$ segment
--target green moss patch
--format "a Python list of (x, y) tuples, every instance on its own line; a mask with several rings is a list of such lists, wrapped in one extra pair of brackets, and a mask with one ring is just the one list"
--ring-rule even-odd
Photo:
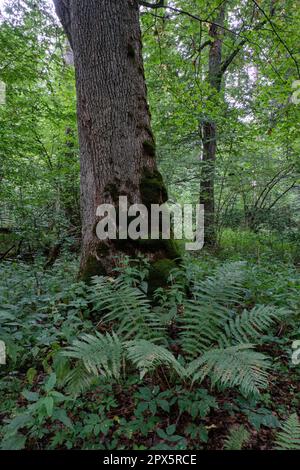
[(156, 155), (156, 147), (154, 142), (149, 140), (147, 140), (143, 142), (143, 146), (144, 152), (145, 154), (150, 156), (153, 157)]
[(145, 169), (140, 185), (140, 189), (142, 201), (148, 208), (153, 204), (162, 204), (168, 200), (168, 196), (167, 192), (162, 176), (158, 170), (151, 171), (147, 169)]
[(155, 290), (159, 288), (167, 287), (170, 274), (172, 270), (178, 267), (176, 261), (166, 258), (157, 261), (151, 264), (149, 272), (148, 285), (148, 292), (151, 296)]
[(106, 271), (102, 263), (95, 257), (91, 255), (90, 255), (86, 263), (85, 269), (79, 273), (79, 279), (84, 282), (88, 284), (90, 283), (92, 277), (97, 276), (106, 275)]

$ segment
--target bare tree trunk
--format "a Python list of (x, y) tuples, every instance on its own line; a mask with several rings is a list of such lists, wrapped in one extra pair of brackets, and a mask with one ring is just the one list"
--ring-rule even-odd
[(161, 203), (167, 201), (167, 192), (156, 164), (154, 139), (151, 128), (144, 73), (138, 0), (54, 0), (57, 13), (60, 18), (73, 50), (76, 77), (78, 124), (81, 159), (81, 191), (82, 233), (83, 239), (80, 275), (82, 279), (87, 280), (93, 275), (110, 274), (116, 265), (116, 257), (124, 253), (133, 256), (140, 252), (145, 253), (153, 263), (163, 259), (171, 260), (175, 255), (169, 243), (159, 240), (146, 243), (139, 241), (100, 241), (96, 235), (96, 227), (99, 220), (96, 216), (96, 209), (100, 204), (111, 203), (117, 206), (119, 195), (128, 196), (128, 204), (143, 203), (148, 206), (152, 203)]
[[(215, 175), (215, 166), (217, 146), (217, 130), (216, 123), (207, 118), (202, 124), (202, 132), (203, 154), (201, 180), (200, 201), (205, 206), (205, 245), (214, 246), (216, 242), (215, 211), (215, 197), (214, 193)], [(210, 26), (209, 34), (212, 39), (209, 52), (209, 62), (208, 81), (212, 89), (217, 92), (220, 92), (221, 88), (223, 72), (222, 71), (222, 59), (223, 29), (216, 25), (223, 26), (225, 14), (225, 2), (221, 7), (215, 23)]]

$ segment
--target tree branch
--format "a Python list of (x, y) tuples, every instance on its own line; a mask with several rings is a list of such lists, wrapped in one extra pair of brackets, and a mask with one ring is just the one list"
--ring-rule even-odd
[(181, 9), (175, 7), (169, 6), (164, 4), (164, 0), (156, 4), (152, 4), (152, 8), (150, 3), (148, 3), (143, 1), (144, 0), (139, 0), (139, 4), (143, 6), (147, 6), (154, 9), (163, 8), (171, 11), (180, 15), (184, 15), (201, 23), (206, 23), (210, 25), (215, 25), (215, 26), (220, 28), (225, 31), (226, 31), (235, 36), (239, 37), (240, 35), (239, 33), (228, 28), (215, 22), (216, 21), (209, 21), (208, 19), (204, 19), (199, 17), (198, 16)]
[[(270, 25), (274, 33), (280, 42), (285, 48), (288, 53), (295, 64), (297, 71), (299, 78), (300, 76), (300, 70), (299, 65), (288, 45), (286, 44), (278, 33), (275, 26), (274, 25), (272, 20), (264, 10), (258, 3), (256, 0), (252, 0), (252, 1), (263, 15), (266, 19)], [(274, 6), (272, 3), (272, 8), (271, 12), (274, 12)]]
[[(247, 38), (244, 38), (232, 52), (223, 63), (221, 69), (222, 76), (224, 74), (230, 65), (241, 50), (243, 46), (247, 43)], [(267, 21), (265, 20), (257, 24), (253, 29), (255, 31), (259, 30), (265, 25)]]
[(208, 40), (203, 43), (202, 44), (199, 48), (197, 52), (199, 53), (206, 47), (212, 44), (212, 42), (210, 39)]
[(254, 205), (254, 208), (262, 208), (264, 203), (266, 200), (269, 194), (272, 190), (282, 179), (286, 177), (293, 168), (293, 165), (290, 166), (279, 170), (271, 180), (267, 183), (265, 187), (261, 192), (256, 201)]
[(69, 5), (69, 0), (53, 0), (53, 1), (57, 15), (59, 18), (61, 22), (70, 44), (70, 45), (73, 50), (72, 44), (71, 25), (71, 21)]
[(244, 38), (226, 59), (222, 64), (221, 69), (221, 74), (224, 75), (228, 68), (235, 58), (238, 55), (242, 48), (247, 42), (246, 38), (245, 40)]
[(156, 9), (164, 7), (165, 0), (157, 0), (157, 3), (151, 3), (141, 0), (139, 0), (139, 5), (154, 9)]
[(294, 181), (292, 185), (289, 187), (274, 200), (268, 208), (267, 210), (269, 211), (271, 209), (276, 205), (279, 200), (283, 197), (290, 191), (295, 187), (296, 183), (296, 181)]

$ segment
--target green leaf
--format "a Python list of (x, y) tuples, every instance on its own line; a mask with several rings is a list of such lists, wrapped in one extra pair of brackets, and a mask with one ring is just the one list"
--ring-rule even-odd
[(32, 402), (36, 402), (39, 398), (39, 394), (35, 392), (32, 392), (28, 390), (24, 390), (22, 393), (22, 394), (27, 401)]
[(166, 428), (166, 432), (168, 436), (169, 436), (173, 435), (176, 430), (176, 425), (174, 424), (172, 425), (171, 425)]
[(46, 382), (44, 387), (46, 392), (47, 392), (51, 391), (54, 387), (56, 383), (56, 374), (54, 373), (52, 373), (49, 377), (47, 381)]
[(136, 412), (134, 412), (138, 415), (141, 414), (147, 410), (149, 406), (150, 405), (146, 402), (142, 402), (140, 403), (139, 403), (136, 409)]
[(54, 401), (52, 397), (50, 396), (48, 396), (43, 399), (43, 403), (46, 409), (48, 417), (51, 417), (53, 413), (54, 403)]
[(24, 436), (20, 434), (16, 434), (14, 435), (9, 437), (5, 439), (1, 442), (1, 450), (21, 450), (25, 448), (26, 440), (26, 436)]
[(163, 400), (158, 400), (158, 403), (159, 405), (164, 411), (169, 412), (170, 410), (170, 406), (168, 402), (169, 401)]
[(7, 434), (11, 435), (15, 433), (20, 429), (27, 426), (30, 422), (31, 425), (33, 422), (33, 417), (28, 414), (22, 414), (17, 416), (9, 422), (5, 429)]
[(157, 434), (161, 439), (168, 440), (168, 436), (169, 437), (164, 430), (163, 430), (159, 428), (158, 430), (157, 428)]
[(201, 426), (199, 430), (199, 437), (202, 442), (207, 443), (208, 441), (208, 433), (207, 429), (203, 426)]
[(149, 408), (152, 414), (155, 415), (157, 411), (157, 406), (155, 401), (151, 401), (149, 404)]
[(55, 409), (52, 416), (53, 420), (57, 420), (64, 424), (67, 428), (72, 429), (73, 429), (73, 425), (71, 420), (70, 419), (67, 415), (66, 411), (62, 409)]
[(31, 384), (32, 384), (37, 374), (37, 370), (35, 368), (32, 368), (28, 369), (28, 370), (26, 374), (27, 379), (30, 385)]

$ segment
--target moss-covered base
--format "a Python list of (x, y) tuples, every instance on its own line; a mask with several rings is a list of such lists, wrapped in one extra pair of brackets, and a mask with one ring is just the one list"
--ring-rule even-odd
[(82, 266), (79, 273), (78, 278), (78, 280), (82, 281), (88, 284), (92, 283), (91, 282), (91, 279), (96, 276), (102, 276), (107, 274), (107, 272), (105, 268), (103, 263), (94, 256), (90, 255), (86, 261), (82, 262)]
[(142, 177), (140, 185), (140, 190), (142, 202), (146, 207), (150, 208), (152, 204), (162, 204), (168, 200), (168, 196), (166, 188), (161, 174), (156, 170), (151, 171), (148, 169), (144, 169), (143, 177)]
[(154, 142), (152, 138), (151, 140), (147, 140), (143, 142), (143, 147), (145, 154), (151, 156), (151, 157), (155, 157), (156, 151), (156, 147)]
[(166, 258), (153, 262), (150, 266), (148, 281), (148, 296), (152, 296), (155, 290), (159, 288), (164, 288), (168, 286), (169, 277), (172, 270), (178, 268), (178, 264), (175, 260)]
[(154, 254), (160, 251), (164, 253), (167, 258), (173, 259), (177, 259), (181, 258), (181, 253), (179, 247), (175, 239), (168, 240), (158, 239), (160, 240), (148, 239), (140, 239), (136, 241), (141, 252), (145, 253), (152, 253)]
[[(90, 249), (86, 251), (91, 253), (86, 260), (82, 260), (82, 266), (79, 278), (85, 282), (89, 282), (93, 276), (106, 275), (110, 275), (114, 274), (115, 261), (118, 257), (122, 258), (124, 255), (134, 259), (141, 255), (149, 259), (151, 267), (149, 277), (149, 292), (151, 295), (156, 288), (166, 286), (168, 279), (171, 270), (178, 265), (178, 261), (181, 257), (176, 240), (165, 240), (160, 237), (159, 239), (121, 240), (111, 240), (106, 243), (99, 243), (96, 234), (96, 224), (93, 232), (94, 238), (91, 242)], [(151, 204), (164, 204), (168, 199), (168, 195), (161, 173), (155, 168), (152, 169), (144, 168), (139, 188), (140, 190), (141, 202), (151, 211)], [(120, 194), (120, 183), (116, 181), (108, 184), (105, 188), (105, 196), (115, 202), (117, 215), (118, 215), (118, 198)], [(144, 151), (149, 155), (155, 154), (155, 144), (150, 140), (143, 143)], [(149, 213), (148, 229), (149, 235), (152, 233), (151, 226), (151, 218)], [(128, 226), (132, 219), (128, 216)]]
[(86, 260), (82, 260), (78, 279), (90, 285), (92, 277), (99, 276), (114, 275), (114, 270), (117, 258), (121, 260), (124, 255), (134, 259), (141, 255), (149, 259), (150, 265), (148, 280), (148, 293), (150, 297), (157, 288), (163, 288), (167, 287), (170, 273), (174, 268), (178, 267), (181, 257), (175, 240), (140, 240), (136, 241), (128, 240), (117, 240), (110, 248), (104, 244), (99, 245), (96, 251), (97, 255), (90, 254)]

